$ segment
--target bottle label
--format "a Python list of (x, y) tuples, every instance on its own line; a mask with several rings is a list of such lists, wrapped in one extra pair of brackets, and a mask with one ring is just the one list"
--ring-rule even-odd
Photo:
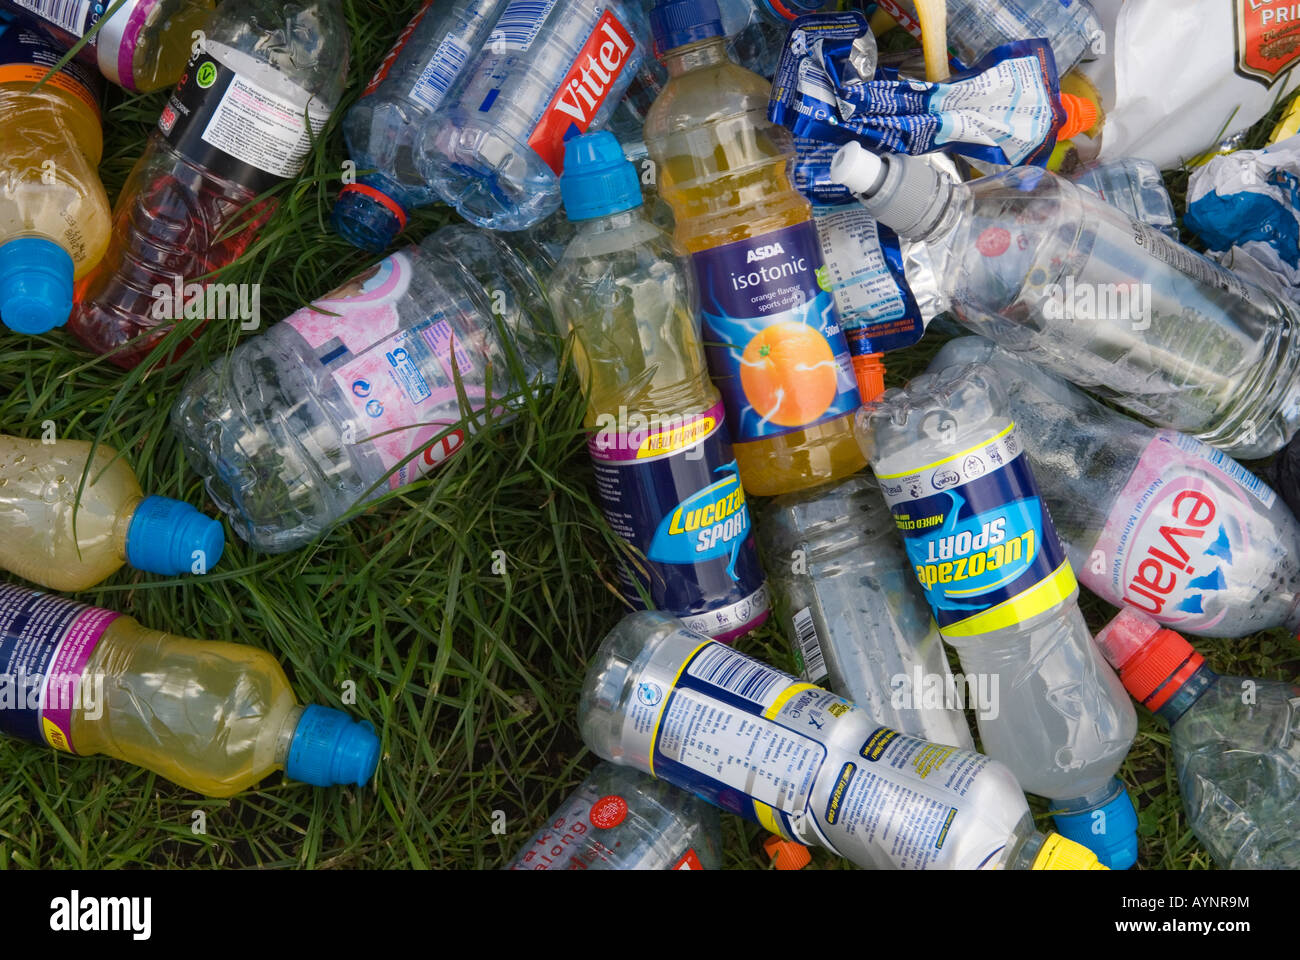
[(794, 613), (791, 619), (796, 643), (796, 654), (800, 663), (802, 677), (809, 682), (818, 683), (829, 675), (821, 645), (819, 641), (814, 618), (810, 608), (805, 607)]
[(627, 27), (607, 8), (564, 76), (529, 138), (528, 144), (547, 164), (557, 176), (562, 172), (566, 140), (587, 131), (596, 115), (610, 97), (619, 97), (630, 81), (620, 84), (620, 79), (635, 51), (636, 43)]
[[(588, 443), (603, 511), (612, 529), (647, 558), (648, 589), (656, 608), (665, 609), (686, 620), (693, 630), (712, 636), (736, 635), (768, 613), (768, 597), (758, 557), (750, 514), (724, 424), (724, 406), (720, 403), (700, 414), (649, 420), (634, 414), (619, 425), (612, 416), (601, 418)], [(637, 574), (624, 563), (621, 568), (627, 600), (642, 609)]]
[[(74, 39), (78, 39), (88, 33), (111, 3), (100, 0), (12, 0), (15, 4)], [(97, 34), (87, 42), (87, 47), (93, 48), (99, 40)]]
[[(28, 86), (41, 82), (63, 56), (63, 52), (55, 48), (38, 32), (22, 28), (15, 23), (0, 22), (0, 84), (20, 84)], [(46, 81), (44, 86), (70, 93), (87, 106), (98, 120), (100, 115), (99, 102), (102, 84), (98, 76), (76, 61), (70, 61)]]
[(1268, 0), (1233, 0), (1235, 15), (1237, 60), (1236, 71), (1241, 75), (1259, 82), (1269, 88), (1300, 59), (1300, 44), (1296, 43), (1294, 25), (1297, 20), (1297, 11), (1294, 4), (1272, 3)]
[(13, 585), (0, 583), (0, 731), (32, 742), (44, 743), (71, 754), (77, 752), (71, 736), (73, 711), (80, 711), (89, 721), (102, 717), (104, 706), (103, 678), (82, 676), (94, 648), (119, 614)]
[(1133, 241), (1137, 247), (1145, 249), (1149, 254), (1203, 285), (1228, 292), (1241, 299), (1249, 301), (1258, 299), (1258, 289), (1243, 282), (1236, 274), (1163, 234), (1157, 229), (1141, 221), (1130, 218), (1133, 232)]
[(283, 320), (314, 349), (317, 359), (327, 370), (351, 409), (352, 419), (344, 425), (344, 443), (367, 444), (388, 470), (401, 464), (388, 480), (392, 489), (414, 482), (461, 449), (471, 426), (463, 424), (455, 377), (457, 373), (473, 410), (481, 410), (486, 404), (484, 387), (488, 358), (461, 336), (454, 323), (456, 304), (450, 303), (418, 323), (403, 327), (399, 307), (412, 282), (413, 266), (410, 252), (401, 251), (372, 266), (310, 306), (299, 310)]
[(735, 443), (782, 435), (853, 413), (861, 404), (846, 340), (840, 326), (815, 226), (810, 220), (790, 227), (694, 253), (690, 258), (700, 287), (702, 328), (712, 374), (722, 393)]
[(951, 637), (981, 634), (1012, 626), (1062, 604), (1078, 586), (1012, 424), (987, 441), (907, 473), (877, 476), (883, 493), (904, 540), (906, 551), (943, 635)]
[[(1256, 503), (1270, 510), (1277, 495), (1262, 481), (1225, 454), (1177, 431), (1161, 430), (1154, 436), (1115, 502), (1113, 510), (1078, 577), (1090, 589), (1116, 606), (1131, 605), (1165, 624), (1193, 633), (1214, 627), (1225, 617), (1230, 606), (1228, 594), (1236, 584), (1254, 580), (1252, 527), (1273, 525), (1268, 519), (1260, 519)], [(1273, 575), (1276, 570), (1258, 570), (1260, 575)], [(1247, 565), (1244, 581), (1240, 566)]]
[(452, 85), (461, 74), (472, 51), (468, 45), (455, 36), (449, 35), (442, 40), (409, 92), (409, 96), (431, 111), (436, 110)]
[(157, 124), (167, 143), (197, 166), (260, 192), (301, 173), (313, 140), (326, 124), (330, 114), (304, 92), (304, 99), (297, 102), (264, 88), (223, 65), (204, 50), (191, 57), (184, 74), (165, 105)]
[(487, 40), (485, 46), (494, 54), (526, 53), (536, 38), (557, 0), (511, 0), (494, 27)]
[(412, 35), (432, 5), (435, 0), (423, 0), (420, 7), (408, 22), (362, 92), (362, 97), (368, 96), (374, 92), (385, 79)]

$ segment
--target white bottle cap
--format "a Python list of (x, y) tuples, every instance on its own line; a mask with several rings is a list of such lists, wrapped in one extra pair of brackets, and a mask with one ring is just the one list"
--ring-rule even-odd
[(832, 159), (829, 170), (829, 176), (832, 181), (845, 186), (855, 195), (871, 195), (883, 179), (883, 163), (877, 155), (865, 149), (855, 141), (849, 141), (838, 150)]

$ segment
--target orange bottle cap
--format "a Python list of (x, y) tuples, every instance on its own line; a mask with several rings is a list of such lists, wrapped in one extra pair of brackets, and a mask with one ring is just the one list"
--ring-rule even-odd
[(778, 836), (771, 836), (764, 843), (764, 848), (770, 859), (775, 860), (775, 869), (780, 870), (799, 870), (811, 863), (811, 856), (807, 847), (799, 843), (785, 840)]
[(1065, 141), (1096, 126), (1099, 114), (1097, 104), (1084, 97), (1068, 93), (1060, 93), (1061, 104), (1066, 113), (1066, 120), (1057, 135), (1057, 143)]
[(886, 369), (883, 362), (883, 354), (871, 354), (852, 357), (852, 362), (858, 384), (862, 402), (866, 405), (877, 400), (883, 393), (885, 389), (884, 381)]
[(1205, 661), (1180, 634), (1161, 626), (1144, 613), (1129, 607), (1124, 609), (1096, 636), (1095, 641), (1108, 660), (1119, 669), (1121, 681), (1132, 696), (1154, 711), (1162, 707)]

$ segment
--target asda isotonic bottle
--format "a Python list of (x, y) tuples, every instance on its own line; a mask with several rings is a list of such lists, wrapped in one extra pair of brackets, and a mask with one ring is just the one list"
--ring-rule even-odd
[(585, 743), (602, 758), (646, 772), (705, 798), (721, 808), (754, 821), (787, 840), (821, 846), (863, 867), (886, 869), (1106, 869), (1089, 850), (1060, 835), (1038, 833), (1020, 787), (1007, 767), (980, 754), (905, 736), (877, 722), (862, 709), (836, 695), (789, 676), (696, 633), (661, 612), (630, 613), (606, 636), (589, 667), (578, 708)]
[(647, 587), (651, 604), (689, 622), (694, 630), (728, 641), (752, 630), (768, 617), (768, 599), (745, 494), (738, 477), (722, 400), (710, 380), (694, 321), (695, 289), (689, 267), (666, 233), (646, 218), (637, 171), (611, 133), (603, 131), (568, 140), (561, 186), (566, 215), (579, 226), (548, 286), (557, 323), (576, 334), (575, 361), (589, 399), (585, 426), (603, 512), (611, 527), (646, 559), (644, 567), (621, 564), (628, 602), (642, 607), (641, 590)]
[(204, 25), (214, 5), (213, 0), (128, 0), (106, 17), (105, 12), (114, 7), (113, 0), (0, 0), (0, 10), (19, 12), (33, 18), (65, 48), (69, 48), (99, 24), (98, 31), (77, 54), (78, 60), (97, 69), (106, 79), (134, 93), (146, 93), (174, 85), (180, 77), (188, 56), (193, 32)]
[(504, 868), (511, 870), (685, 870), (716, 869), (720, 867), (721, 833), (718, 810), (698, 797), (628, 768), (602, 761)]
[(676, 240), (690, 255), (699, 288), (701, 323), (712, 375), (722, 392), (743, 486), (755, 496), (790, 492), (851, 474), (864, 465), (852, 436), (852, 415), (860, 405), (858, 388), (824, 265), (810, 206), (789, 178), (795, 152), (789, 132), (766, 119), (770, 83), (729, 59), (716, 0), (678, 0), (656, 6), (651, 15), (658, 50), (663, 52), (671, 77), (645, 123), (645, 140), (656, 167), (659, 190), (674, 211)]
[[(360, 503), (418, 479), (462, 448), (478, 417), (490, 409), (498, 413), (509, 395), (554, 379), (556, 351), (548, 339), (550, 311), (533, 270), (516, 251), (528, 247), (529, 237), (510, 237), (457, 224), (379, 262), (260, 335), (248, 339), (186, 384), (173, 409), (172, 422), (196, 471), (238, 535), (260, 551), (283, 552), (308, 543)], [(461, 410), (459, 388), (473, 409)]]
[(44, 37), (8, 15), (0, 14), (0, 320), (12, 331), (31, 334), (43, 333), (66, 322), (73, 303), (73, 283), (97, 265), (109, 243), (109, 203), (96, 169), (103, 151), (99, 108), (100, 82), (79, 64), (71, 62), (49, 77), (38, 91), (33, 88), (63, 56)]
[(944, 639), (957, 649), (966, 677), (986, 678), (990, 699), (975, 710), (983, 748), (1011, 768), (1023, 789), (1050, 799), (1059, 831), (1093, 849), (1107, 866), (1126, 868), (1135, 863), (1137, 818), (1126, 790), (1116, 776), (1136, 733), (1136, 716), (1116, 676), (1100, 658), (1077, 603), (1078, 585), (1033, 478), (1016, 423), (1008, 416), (1005, 396), (989, 368), (965, 367), (915, 379), (906, 390), (891, 390), (859, 415), (859, 435)]
[(166, 308), (160, 294), (202, 279), (239, 257), (276, 208), (279, 199), (264, 194), (300, 173), (312, 144), (341, 96), (347, 72), (349, 36), (340, 0), (311, 0), (300, 5), (270, 0), (226, 0), (211, 17), (140, 158), (124, 185), (113, 214), (113, 243), (95, 272), (80, 283), (70, 328), (87, 347), (125, 368), (133, 367), (155, 347), (181, 316), (179, 303)]
[(290, 778), (321, 786), (349, 783), (364, 785), (374, 776), (381, 744), (368, 723), (356, 723), (337, 709), (299, 705), (281, 667), (267, 651), (234, 643), (195, 640), (145, 628), (128, 616), (0, 582), (0, 696), (8, 699), (9, 709), (0, 710), (0, 732), (83, 756), (104, 754), (147, 769), (187, 789), (213, 797), (233, 796), (282, 768)]
[(91, 443), (64, 439), (49, 443), (0, 435), (0, 567), (36, 584), (73, 593), (100, 583), (126, 563), (136, 569), (169, 576), (206, 572), (218, 563), (225, 546), (221, 524), (203, 515), (187, 503), (160, 496), (145, 497), (132, 470), (115, 450), (100, 444), (91, 459)]

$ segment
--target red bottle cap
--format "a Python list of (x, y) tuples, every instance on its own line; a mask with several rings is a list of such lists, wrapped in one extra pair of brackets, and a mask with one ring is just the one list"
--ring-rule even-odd
[(1180, 634), (1161, 626), (1146, 614), (1132, 608), (1125, 608), (1096, 636), (1095, 641), (1109, 662), (1119, 671), (1121, 681), (1132, 696), (1153, 711), (1164, 705), (1205, 661)]

